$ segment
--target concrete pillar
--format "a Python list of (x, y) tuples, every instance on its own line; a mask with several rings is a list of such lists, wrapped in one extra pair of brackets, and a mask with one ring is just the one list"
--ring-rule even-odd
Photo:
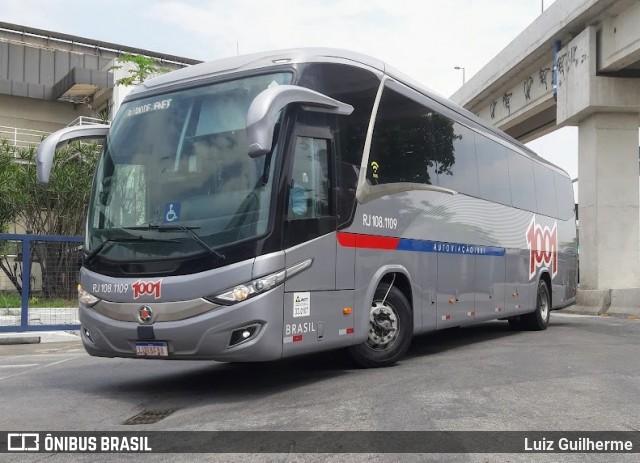
[(625, 293), (630, 297), (621, 304), (640, 307), (639, 291), (632, 288), (640, 288), (640, 229), (638, 131), (640, 116), (636, 113), (611, 113), (599, 112), (586, 117), (579, 124), (579, 220), (580, 284), (579, 304), (607, 306), (612, 303), (612, 291), (622, 290), (621, 297)]

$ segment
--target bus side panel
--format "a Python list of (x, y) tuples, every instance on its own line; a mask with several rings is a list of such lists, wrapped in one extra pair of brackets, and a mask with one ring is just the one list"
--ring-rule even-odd
[[(438, 261), (437, 254), (433, 253), (420, 253), (420, 260), (421, 264), (420, 273), (416, 279), (421, 277), (422, 291), (421, 290), (422, 310), (422, 325), (419, 330), (413, 330), (417, 333), (424, 333), (430, 331), (435, 330), (437, 325), (437, 292), (438, 270)], [(415, 303), (417, 307), (420, 301), (416, 299)]]
[(338, 245), (336, 251), (336, 260), (335, 279), (336, 289), (353, 289), (355, 285), (355, 259), (356, 251), (355, 247), (347, 247)]
[(438, 329), (469, 324), (474, 321), (475, 279), (475, 255), (438, 253), (438, 273), (437, 324)]
[[(558, 219), (535, 214), (528, 230), (525, 255), (527, 280), (529, 281), (529, 288), (528, 311), (535, 309), (537, 302), (537, 286), (543, 273), (545, 273), (551, 277), (552, 293), (552, 307), (566, 305), (568, 282), (573, 276), (567, 274), (570, 262), (575, 261), (575, 257), (570, 257), (576, 245), (575, 236), (575, 224), (573, 220), (563, 221)], [(570, 285), (572, 292), (574, 286)]]
[[(410, 191), (397, 195), (385, 196), (358, 206), (353, 223), (346, 232), (367, 236), (364, 244), (355, 246), (355, 289), (356, 325), (368, 330), (370, 308), (374, 294), (380, 280), (387, 274), (400, 272), (405, 275), (411, 286), (411, 294), (406, 295), (414, 313), (414, 333), (436, 329), (436, 281), (438, 273), (436, 253), (429, 252), (417, 242), (417, 247), (399, 241), (407, 236), (407, 229), (413, 226), (416, 220), (421, 217), (427, 195), (422, 191)], [(427, 238), (422, 230), (421, 236)]]
[(506, 249), (506, 255), (505, 314), (508, 316), (524, 313), (531, 311), (530, 302), (530, 294), (528, 270), (529, 262), (529, 251), (520, 249)]
[(476, 256), (476, 288), (475, 311), (475, 320), (480, 321), (493, 319), (499, 317), (504, 313), (505, 299), (506, 260), (505, 256)]
[(345, 313), (345, 307), (352, 308), (354, 294), (352, 290), (338, 291), (287, 292), (284, 296), (284, 321), (282, 337), (283, 347), (283, 357), (349, 346), (355, 343), (356, 334), (353, 311)]
[[(354, 298), (352, 288), (340, 291), (335, 291), (337, 270), (336, 260), (338, 255), (336, 233), (334, 232), (285, 250), (285, 259), (287, 268), (309, 258), (313, 258), (312, 266), (285, 282), (284, 313), (282, 334), (283, 356), (289, 356), (351, 345), (355, 336), (353, 308)], [(349, 264), (348, 249), (345, 255), (341, 255), (341, 274), (345, 276), (347, 286), (349, 282), (348, 274), (353, 275), (353, 263)]]
[(285, 292), (300, 291), (311, 291), (334, 290), (336, 286), (335, 276), (336, 272), (336, 234), (333, 232), (328, 234), (285, 250), (285, 264), (287, 268), (309, 258), (313, 259), (311, 267), (296, 275), (285, 282)]
[(577, 252), (576, 250), (577, 242), (575, 230), (575, 218), (570, 220), (564, 221), (558, 221), (558, 275), (553, 281), (553, 293), (552, 304), (554, 308), (563, 307), (570, 303), (576, 295), (577, 275)]

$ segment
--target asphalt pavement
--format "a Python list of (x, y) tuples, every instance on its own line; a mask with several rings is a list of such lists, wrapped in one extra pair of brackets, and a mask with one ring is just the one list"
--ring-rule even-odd
[[(301, 431), (351, 430), (374, 431), (436, 430), (569, 431), (640, 431), (640, 321), (623, 318), (576, 315), (553, 312), (549, 329), (541, 332), (512, 332), (506, 322), (495, 321), (461, 329), (432, 333), (415, 339), (406, 357), (394, 367), (368, 370), (354, 367), (341, 352), (330, 352), (267, 363), (229, 364), (207, 361), (178, 361), (89, 358), (78, 341), (40, 344), (0, 345), (0, 390), (3, 396), (0, 429), (49, 431), (181, 431), (262, 430)], [(290, 454), (206, 455), (206, 461), (364, 461), (512, 461), (637, 461), (637, 455), (557, 454), (333, 454)], [(4, 455), (0, 455), (2, 461), (129, 461), (132, 455)], [(137, 461), (198, 461), (205, 456), (194, 453), (135, 455)], [(147, 411), (166, 412), (166, 417), (152, 424), (125, 425), (128, 419)]]
[[(70, 330), (68, 331), (40, 331), (6, 332), (0, 333), (0, 345), (15, 344), (42, 343), (59, 342), (68, 342), (73, 341), (79, 338), (79, 331)], [(629, 319), (634, 320), (640, 319), (640, 308), (636, 309), (632, 308), (620, 308), (610, 307), (605, 313), (601, 308), (575, 305), (562, 310), (553, 312), (559, 314), (576, 314)], [(79, 323), (77, 320), (77, 309), (75, 309), (75, 313), (70, 317), (74, 317), (74, 323)], [(12, 322), (19, 326), (19, 314), (16, 322), (12, 320)], [(69, 318), (69, 316), (64, 317)]]

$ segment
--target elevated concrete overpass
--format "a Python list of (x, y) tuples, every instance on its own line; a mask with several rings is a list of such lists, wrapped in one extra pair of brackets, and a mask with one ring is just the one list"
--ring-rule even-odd
[(579, 146), (580, 288), (577, 303), (606, 309), (610, 306), (635, 311), (640, 308), (640, 227), (638, 133), (640, 122), (640, 0), (557, 0), (490, 62), (452, 96), (453, 100), (521, 141), (526, 142), (564, 126), (573, 125), (579, 128)]

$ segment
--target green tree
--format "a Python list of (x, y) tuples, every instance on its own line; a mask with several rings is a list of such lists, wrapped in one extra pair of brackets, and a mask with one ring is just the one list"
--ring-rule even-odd
[[(13, 187), (17, 174), (18, 165), (15, 161), (14, 154), (17, 149), (6, 140), (2, 139), (0, 142), (0, 233), (4, 233), (8, 231), (9, 225), (14, 222), (17, 211), (15, 205), (10, 199), (13, 192)], [(13, 264), (7, 256), (10, 255), (15, 255), (17, 251), (15, 243), (0, 240), (0, 268), (7, 276), (14, 286), (21, 292), (21, 284), (14, 268)]]
[(13, 222), (15, 215), (15, 209), (14, 204), (10, 201), (6, 199), (11, 197), (13, 180), (15, 178), (17, 166), (15, 161), (14, 154), (17, 149), (10, 144), (7, 140), (2, 139), (0, 142), (0, 233), (5, 232), (9, 224)]
[[(21, 222), (30, 233), (44, 235), (83, 235), (84, 225), (91, 184), (99, 153), (99, 146), (95, 144), (76, 143), (56, 152), (49, 185), (42, 185), (37, 182), (35, 159), (35, 148), (15, 148), (5, 141), (0, 141), (0, 213), (5, 225), (12, 222)], [(43, 243), (33, 244), (31, 260), (39, 262), (42, 270), (42, 288), (45, 297), (67, 297), (74, 292), (82, 251), (78, 243)], [(18, 269), (7, 259), (5, 251), (0, 267), (20, 293), (22, 289)]]
[(157, 61), (155, 59), (141, 55), (126, 53), (116, 59), (117, 64), (111, 67), (110, 69), (114, 70), (123, 68), (125, 64), (130, 64), (134, 67), (127, 69), (129, 75), (116, 81), (116, 85), (130, 86), (140, 84), (153, 75), (165, 73), (171, 71), (167, 68), (159, 66)]

